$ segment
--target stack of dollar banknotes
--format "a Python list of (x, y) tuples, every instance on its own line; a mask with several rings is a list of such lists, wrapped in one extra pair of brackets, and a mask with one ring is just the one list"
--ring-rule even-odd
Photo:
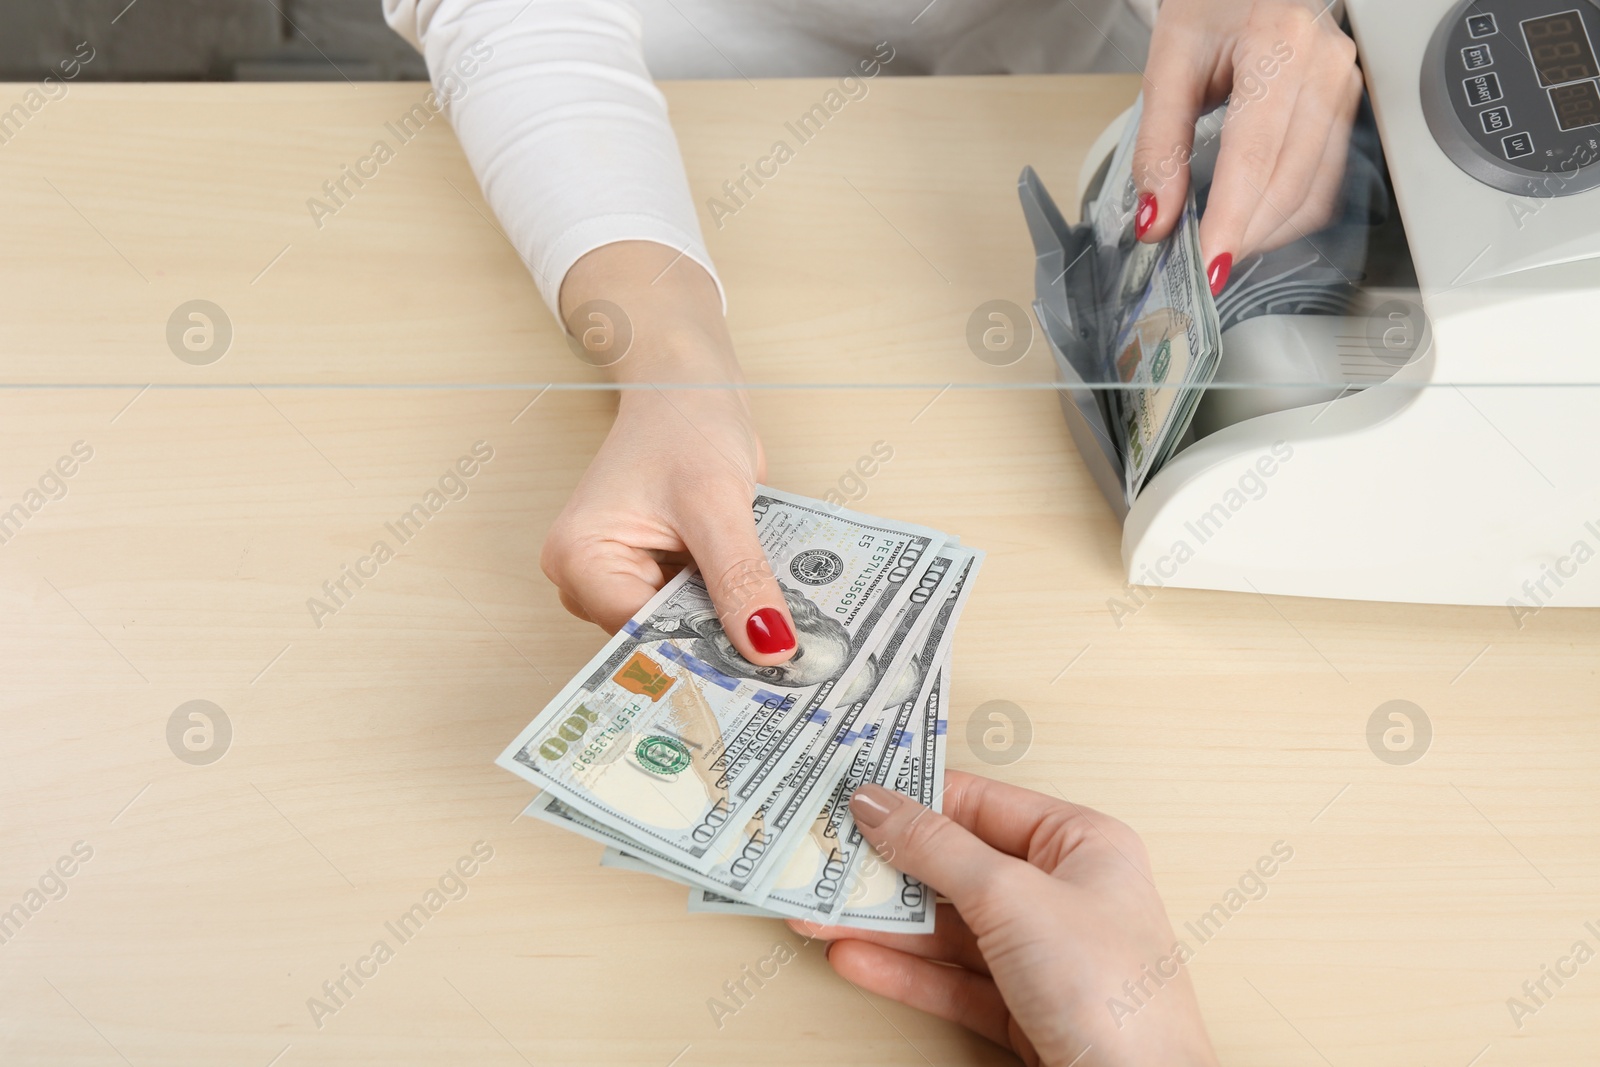
[[(1023, 172), (1019, 189), (1038, 257), (1036, 313), (1058, 356), (1058, 367), (1069, 388), (1062, 401), (1081, 452), (1103, 489), (1131, 505), (1149, 479), (1182, 447), (1204, 389), (1216, 376), (1222, 352), (1220, 321), (1201, 256), (1195, 195), (1192, 187), (1179, 220), (1166, 240), (1151, 244), (1137, 240), (1135, 222), (1139, 192), (1132, 173), (1135, 142), (1142, 111), (1142, 96), (1126, 119), (1123, 135), (1083, 206), (1083, 224), (1068, 226), (1031, 167)], [(1176, 171), (1176, 158), (1155, 164), (1167, 176)]]
[(496, 762), (544, 789), (524, 813), (606, 844), (602, 864), (646, 872), (689, 886), (689, 909), (794, 918), (877, 930), (930, 932), (935, 918), (933, 891), (890, 866), (864, 842), (850, 815), (848, 800), (862, 783), (878, 783), (938, 809), (943, 783), (952, 636), (983, 555), (934, 529), (877, 518), (763, 487), (752, 504), (756, 530), (796, 627), (798, 649), (788, 662), (768, 668), (752, 664), (733, 649), (700, 574), (691, 568), (676, 575), (565, 687), (515, 739)]

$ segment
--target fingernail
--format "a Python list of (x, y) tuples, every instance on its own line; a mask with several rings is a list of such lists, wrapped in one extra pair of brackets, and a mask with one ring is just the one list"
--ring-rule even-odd
[(1136, 239), (1142, 239), (1155, 223), (1158, 212), (1157, 200), (1153, 193), (1146, 192), (1139, 197), (1135, 219), (1135, 229)]
[(770, 607), (760, 609), (752, 614), (747, 622), (747, 634), (752, 645), (758, 653), (765, 655), (778, 654), (796, 648), (795, 636), (787, 620), (779, 610)]
[(878, 827), (888, 818), (897, 802), (897, 794), (874, 784), (867, 784), (858, 788), (854, 793), (850, 802), (851, 813), (858, 824), (869, 829)]
[(831, 959), (831, 952), (836, 942), (831, 940), (827, 942), (826, 941), (824, 951), (825, 959)]
[(1210, 264), (1207, 275), (1212, 297), (1218, 296), (1226, 285), (1230, 275), (1234, 257), (1228, 253), (1223, 253), (1215, 258)]

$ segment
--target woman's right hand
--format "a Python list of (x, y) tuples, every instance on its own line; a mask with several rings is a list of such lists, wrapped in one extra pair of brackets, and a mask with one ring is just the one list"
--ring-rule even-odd
[(563, 281), (562, 314), (578, 337), (588, 325), (585, 310), (601, 300), (623, 311), (632, 342), (607, 370), (624, 386), (612, 429), (546, 538), (539, 561), (569, 612), (614, 634), (687, 561), (698, 563), (728, 638), (745, 658), (763, 667), (788, 661), (796, 647), (793, 622), (755, 531), (751, 508), (755, 486), (764, 476), (764, 460), (712, 278), (694, 262), (652, 242), (621, 242), (596, 249), (578, 261)]
[(1337, 24), (1330, 0), (1165, 0), (1157, 19), (1144, 77), (1145, 103), (1132, 169), (1141, 194), (1135, 226), (1141, 239), (1155, 243), (1169, 236), (1182, 212), (1188, 190), (1196, 120), (1209, 108), (1229, 98), (1214, 178), (1199, 229), (1202, 254), (1214, 296), (1225, 286), (1234, 263), (1255, 252), (1276, 248), (1325, 227), (1335, 214), (1363, 86), (1354, 42)]
[(1026, 1063), (1054, 1067), (1215, 1067), (1216, 1062), (1186, 967), (1188, 951), (1177, 941), (1152, 877), (1140, 837), (1122, 822), (1087, 808), (1004, 783), (953, 771), (947, 777), (943, 815), (879, 786), (862, 786), (852, 797), (851, 811), (863, 835), (883, 859), (951, 899), (939, 906), (936, 931), (929, 935), (888, 934), (790, 921), (799, 933), (829, 941), (828, 961), (842, 977), (867, 990), (963, 1025), (1017, 1053)]

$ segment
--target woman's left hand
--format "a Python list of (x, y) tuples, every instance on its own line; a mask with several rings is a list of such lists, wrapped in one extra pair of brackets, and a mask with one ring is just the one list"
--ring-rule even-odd
[(1181, 214), (1188, 186), (1195, 122), (1204, 112), (1229, 98), (1214, 178), (1200, 229), (1201, 248), (1214, 295), (1222, 291), (1235, 259), (1278, 246), (1324, 227), (1336, 206), (1362, 87), (1354, 43), (1336, 24), (1331, 0), (1165, 0), (1156, 21), (1143, 86), (1145, 104), (1133, 162), (1133, 181), (1141, 193), (1135, 225), (1141, 239), (1154, 242), (1168, 236)]

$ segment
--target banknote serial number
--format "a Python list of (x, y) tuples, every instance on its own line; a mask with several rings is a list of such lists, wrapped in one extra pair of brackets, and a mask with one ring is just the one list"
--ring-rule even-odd
[(839, 602), (834, 609), (839, 615), (853, 615), (867, 592), (876, 585), (878, 576), (884, 565), (892, 557), (893, 543), (880, 543), (876, 537), (865, 535), (858, 542), (858, 547), (873, 549), (867, 565), (843, 593)]
[[(599, 721), (598, 713), (581, 703), (541, 744), (537, 750), (539, 755), (552, 762), (560, 760), (570, 752), (573, 746), (585, 738), (591, 727)], [(610, 742), (626, 730), (642, 709), (642, 705), (632, 702), (620, 712), (602, 731), (591, 737), (577, 756), (578, 764), (591, 764), (602, 755)]]

